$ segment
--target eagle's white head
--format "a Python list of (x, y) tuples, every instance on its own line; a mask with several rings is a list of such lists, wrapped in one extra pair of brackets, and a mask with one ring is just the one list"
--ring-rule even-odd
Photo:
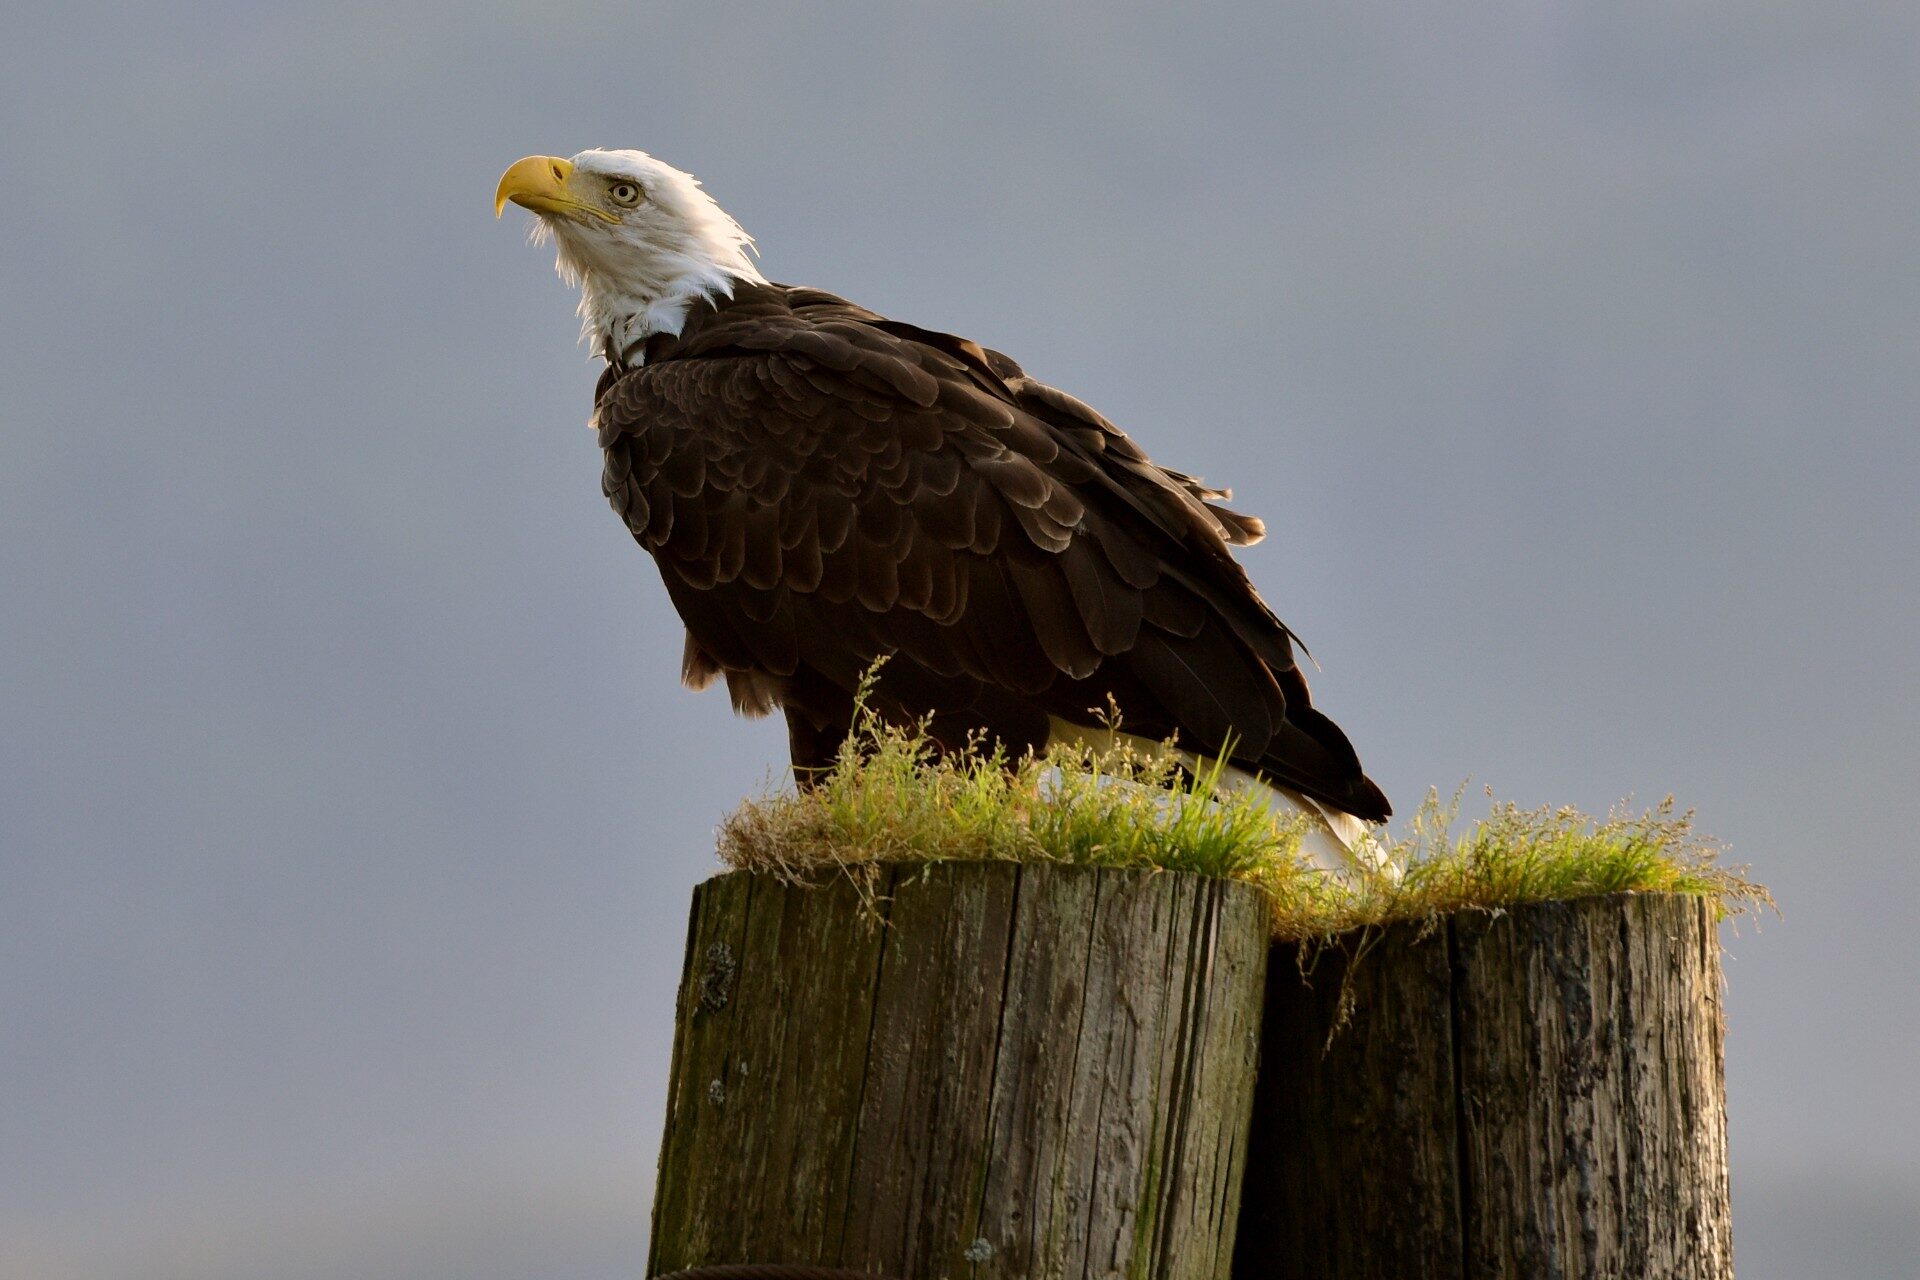
[(623, 361), (651, 333), (679, 333), (689, 306), (700, 298), (731, 294), (736, 281), (765, 282), (751, 260), (752, 238), (689, 175), (638, 150), (587, 150), (569, 159), (542, 155), (521, 159), (506, 170), (496, 190), (496, 217), (509, 200), (536, 213), (535, 240), (551, 237), (557, 248), (556, 268), (564, 280), (581, 288), (582, 337), (604, 358)]

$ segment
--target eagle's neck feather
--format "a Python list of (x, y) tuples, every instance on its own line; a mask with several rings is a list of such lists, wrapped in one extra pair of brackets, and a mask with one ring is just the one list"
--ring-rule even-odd
[(552, 227), (557, 244), (557, 268), (564, 279), (579, 285), (582, 337), (596, 354), (615, 364), (638, 364), (644, 340), (656, 334), (679, 334), (694, 303), (732, 295), (738, 283), (767, 283), (749, 255), (751, 241), (731, 218), (711, 205), (711, 216), (668, 240), (649, 240), (641, 232), (592, 235), (568, 226)]
[(661, 280), (640, 282), (625, 278), (611, 284), (597, 279), (592, 272), (585, 273), (581, 300), (582, 336), (596, 354), (614, 364), (639, 365), (644, 341), (657, 334), (679, 335), (694, 303), (732, 296), (738, 282), (766, 283), (761, 273), (745, 260), (727, 265), (705, 264)]

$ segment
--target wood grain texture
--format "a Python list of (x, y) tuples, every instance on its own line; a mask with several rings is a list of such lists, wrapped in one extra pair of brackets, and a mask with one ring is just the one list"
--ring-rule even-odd
[(1486, 1276), (1663, 1277), (1710, 1280), (1732, 1276), (1718, 951), (1710, 904), (1698, 898), (1646, 895), (1546, 904), (1493, 920), (1462, 918), (1453, 928), (1463, 1155), (1469, 1181), (1465, 1273)]
[[(1447, 929), (1402, 925), (1376, 935), (1346, 937), (1323, 949), (1276, 943), (1269, 967), (1263, 1047), (1234, 1275), (1251, 1278), (1392, 1276), (1413, 1280), (1459, 1280), (1460, 1232), (1449, 995), (1451, 983)], [(1343, 1006), (1349, 1019), (1338, 1027)]]
[(718, 877), (697, 889), (681, 997), (649, 1274), (714, 1263), (769, 1262), (858, 1267), (906, 1277), (1211, 1279), (1229, 1274), (1268, 946), (1265, 903), (1248, 886), (1181, 875), (1001, 863), (884, 869), (870, 903), (846, 883), (804, 888), (746, 872)]
[[(1459, 915), (1423, 934), (1404, 928), (1330, 949), (1304, 979), (1285, 948), (1272, 966), (1236, 1277), (1550, 1277), (1571, 1280), (1724, 1280), (1732, 1276), (1719, 955), (1712, 903), (1686, 896), (1622, 895)], [(1352, 1022), (1328, 1039), (1344, 983)]]

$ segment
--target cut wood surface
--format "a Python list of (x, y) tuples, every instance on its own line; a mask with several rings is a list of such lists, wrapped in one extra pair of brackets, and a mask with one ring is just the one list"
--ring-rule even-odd
[(1270, 969), (1262, 1062), (1234, 1274), (1238, 1279), (1400, 1277), (1727, 1280), (1732, 1274), (1719, 957), (1714, 903), (1686, 895), (1622, 895), (1458, 915), (1429, 927), (1400, 926), (1323, 950), (1303, 974), (1296, 945), (1278, 945)]
[(866, 889), (843, 877), (803, 887), (760, 872), (723, 874), (696, 890), (681, 996), (648, 1274), (719, 1263), (772, 1262), (862, 1268), (911, 1280), (1115, 1277), (1174, 1280), (1225, 1277), (1230, 1270), (1269, 942), (1266, 903), (1250, 885), (1178, 874), (1000, 862), (881, 868)]

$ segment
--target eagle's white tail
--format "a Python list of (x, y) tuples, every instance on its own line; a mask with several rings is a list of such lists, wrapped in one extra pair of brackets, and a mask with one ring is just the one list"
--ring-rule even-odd
[(1230, 764), (1221, 773), (1221, 789), (1228, 791), (1253, 791), (1264, 796), (1278, 814), (1305, 814), (1314, 821), (1300, 840), (1300, 851), (1319, 869), (1341, 875), (1357, 870), (1400, 880), (1400, 869), (1364, 821), (1287, 787), (1278, 787)]
[[(1358, 871), (1399, 881), (1401, 870), (1363, 820), (1287, 788), (1277, 787), (1243, 769), (1229, 764), (1222, 771), (1220, 789), (1236, 793), (1251, 790), (1265, 799), (1276, 816), (1303, 814), (1314, 820), (1302, 837), (1301, 852), (1315, 867), (1332, 874), (1346, 875)], [(1161, 744), (1111, 729), (1079, 727), (1058, 717), (1051, 717), (1051, 742), (1073, 742), (1106, 751), (1123, 742), (1131, 744), (1145, 757), (1163, 750)], [(1197, 772), (1205, 766), (1194, 754), (1180, 751), (1182, 761)]]
[(1303, 836), (1300, 850), (1315, 866), (1330, 873), (1347, 874), (1357, 869), (1397, 881), (1401, 871), (1363, 820), (1287, 788), (1276, 787), (1253, 774), (1230, 764), (1223, 770), (1222, 787), (1236, 792), (1250, 790), (1265, 797), (1276, 814), (1303, 813), (1315, 820)]

